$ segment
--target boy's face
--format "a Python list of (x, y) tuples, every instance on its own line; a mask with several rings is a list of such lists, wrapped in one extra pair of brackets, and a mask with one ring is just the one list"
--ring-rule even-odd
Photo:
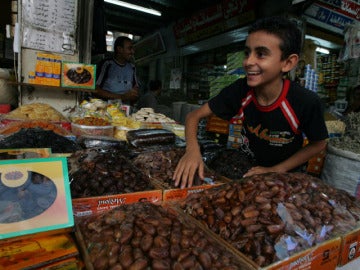
[(280, 49), (281, 40), (275, 35), (262, 31), (258, 31), (250, 34), (247, 38), (245, 46), (245, 58), (243, 62), (243, 66), (247, 75), (247, 82), (250, 87), (264, 87), (273, 83), (275, 83), (282, 79), (283, 72), (287, 72), (286, 67), (287, 60), (281, 60), (282, 52)]

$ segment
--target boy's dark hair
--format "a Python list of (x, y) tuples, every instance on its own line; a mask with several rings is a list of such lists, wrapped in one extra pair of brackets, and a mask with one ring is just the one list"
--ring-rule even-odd
[(159, 90), (157, 89), (161, 88), (162, 84), (160, 80), (151, 80), (149, 83), (149, 90), (152, 91)]
[(117, 37), (114, 43), (114, 51), (116, 51), (116, 49), (118, 46), (123, 47), (124, 47), (124, 43), (125, 41), (129, 41), (132, 42), (132, 40), (128, 37), (124, 36), (121, 36)]
[(279, 16), (274, 17), (269, 17), (261, 19), (257, 21), (249, 27), (248, 34), (250, 34), (259, 31), (264, 31), (270, 34), (276, 35), (282, 41), (280, 45), (280, 49), (282, 52), (281, 60), (285, 60), (289, 56), (292, 54), (300, 55), (302, 43), (302, 34), (300, 30), (297, 26), (296, 23), (290, 20), (285, 17)]

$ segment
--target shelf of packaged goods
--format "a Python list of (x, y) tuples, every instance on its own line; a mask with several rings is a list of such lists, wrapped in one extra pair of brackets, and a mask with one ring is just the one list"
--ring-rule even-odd
[(70, 91), (85, 92), (89, 92), (96, 93), (96, 91), (95, 89), (85, 88), (81, 88), (65, 87), (59, 86), (45, 85), (26, 83), (21, 83), (12, 81), (8, 81), (7, 80), (8, 84), (16, 86), (38, 88), (49, 88), (58, 90), (63, 91)]

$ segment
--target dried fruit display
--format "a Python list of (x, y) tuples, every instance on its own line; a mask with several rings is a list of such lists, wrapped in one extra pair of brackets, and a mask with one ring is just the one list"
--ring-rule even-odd
[(92, 216), (83, 218), (78, 221), (80, 231), (84, 240), (87, 253), (93, 268), (97, 270), (108, 269), (215, 269), (229, 270), (241, 269), (236, 257), (217, 243), (210, 237), (190, 223), (182, 221), (178, 214), (173, 210), (149, 203), (134, 203), (136, 204), (125, 205), (115, 208), (99, 216)]
[(34, 120), (30, 120), (28, 121), (14, 121), (5, 126), (3, 129), (0, 129), (0, 134), (6, 135), (15, 133), (21, 130), (21, 129), (36, 128), (47, 130), (51, 130), (56, 133), (63, 136), (70, 135), (71, 133), (58, 125), (50, 122), (48, 121)]
[(153, 187), (148, 177), (138, 169), (124, 156), (123, 156), (121, 151), (106, 149), (103, 150), (94, 148), (82, 151), (78, 151), (68, 158), (69, 166), (69, 171), (71, 182), (70, 186), (72, 197), (76, 198), (117, 194), (143, 191), (153, 189)]
[(209, 162), (208, 167), (213, 170), (217, 173), (228, 178), (233, 179), (241, 179), (246, 172), (252, 167), (255, 166), (255, 160), (250, 156), (244, 152), (239, 149), (222, 149), (217, 151), (216, 156)]
[(131, 130), (127, 132), (126, 136), (129, 143), (131, 145), (135, 147), (149, 146), (159, 144), (159, 145), (174, 144), (176, 136), (173, 132), (163, 129), (139, 129), (135, 130)]
[(359, 137), (360, 129), (360, 113), (358, 112), (352, 112), (347, 115), (344, 119), (345, 125), (346, 125), (345, 132), (341, 137), (337, 137), (333, 138), (330, 139), (329, 144), (339, 149), (344, 150), (355, 153), (356, 154), (360, 154), (360, 141)]
[(97, 117), (87, 116), (89, 117), (80, 118), (76, 119), (73, 121), (75, 124), (89, 126), (107, 126), (111, 125), (110, 122), (101, 118)]
[[(154, 179), (159, 180), (162, 185), (166, 188), (175, 188), (175, 182), (172, 178), (176, 167), (180, 159), (185, 153), (185, 149), (177, 147), (169, 147), (163, 150), (145, 151), (140, 153), (132, 160), (134, 164), (138, 168), (150, 177)], [(197, 186), (212, 183), (215, 181), (219, 180), (220, 177), (213, 172), (211, 172), (207, 169), (205, 169), (205, 181), (200, 179), (196, 174), (193, 182), (193, 186)]]
[(30, 104), (26, 104), (19, 107), (13, 110), (4, 116), (6, 119), (25, 120), (37, 120), (58, 121), (63, 121), (68, 122), (67, 118), (63, 116), (64, 115), (51, 106), (47, 104), (43, 103), (32, 103)]
[(329, 186), (312, 176), (300, 173), (287, 173), (281, 174), (271, 173), (251, 177), (223, 185), (217, 188), (206, 190), (202, 193), (191, 194), (181, 204), (182, 209), (205, 224), (209, 228), (262, 267), (279, 260), (284, 259), (299, 251), (307, 248), (359, 226), (360, 214), (360, 202), (347, 193)]
[(360, 131), (360, 112), (353, 112), (346, 115), (346, 117), (344, 118), (345, 126), (346, 124), (345, 132), (355, 132), (359, 133)]
[(57, 134), (50, 130), (44, 130), (40, 128), (29, 128), (27, 129), (22, 129), (17, 132), (0, 139), (0, 149), (26, 148), (51, 148), (52, 153), (72, 153), (82, 148), (79, 145), (73, 141), (63, 136)]
[(360, 154), (360, 141), (359, 132), (348, 132), (343, 135), (344, 136), (339, 137), (331, 138), (329, 142), (329, 144), (336, 148), (343, 150), (344, 150), (358, 154)]
[(143, 122), (158, 123), (175, 123), (175, 120), (172, 119), (163, 114), (154, 112), (154, 109), (152, 108), (142, 108), (136, 112), (131, 114), (131, 118), (137, 121)]
[(100, 148), (104, 149), (109, 148), (116, 148), (126, 150), (128, 145), (126, 141), (113, 138), (106, 136), (81, 135), (83, 136), (77, 136), (76, 141), (81, 147), (85, 149), (90, 148)]
[(165, 150), (161, 150), (147, 151), (145, 150), (141, 152), (132, 160), (135, 165), (139, 168), (147, 175), (156, 179), (160, 180), (165, 181), (170, 178), (171, 179), (174, 171), (178, 162), (185, 152), (184, 148), (170, 147)]

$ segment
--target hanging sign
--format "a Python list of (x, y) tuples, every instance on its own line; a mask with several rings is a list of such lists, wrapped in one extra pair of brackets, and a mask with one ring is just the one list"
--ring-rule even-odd
[(306, 9), (304, 14), (308, 22), (323, 28), (327, 29), (336, 33), (343, 34), (346, 25), (350, 24), (355, 20), (350, 17), (338, 11), (336, 11), (329, 7), (321, 4), (316, 3), (311, 5), (308, 9)]
[(321, 2), (328, 5), (332, 7), (337, 11), (341, 13), (354, 19), (359, 20), (360, 18), (360, 5), (358, 1), (352, 0), (320, 0), (320, 2)]
[(23, 27), (22, 46), (33, 49), (55, 52), (69, 54), (74, 54), (76, 47), (76, 42), (77, 0), (34, 0), (32, 1), (22, 0), (22, 23)]
[(181, 46), (201, 40), (236, 28), (247, 24), (255, 19), (254, 1), (244, 0), (224, 0), (220, 3), (203, 9), (189, 17), (181, 19), (175, 23), (173, 29), (175, 37), (179, 46)]

